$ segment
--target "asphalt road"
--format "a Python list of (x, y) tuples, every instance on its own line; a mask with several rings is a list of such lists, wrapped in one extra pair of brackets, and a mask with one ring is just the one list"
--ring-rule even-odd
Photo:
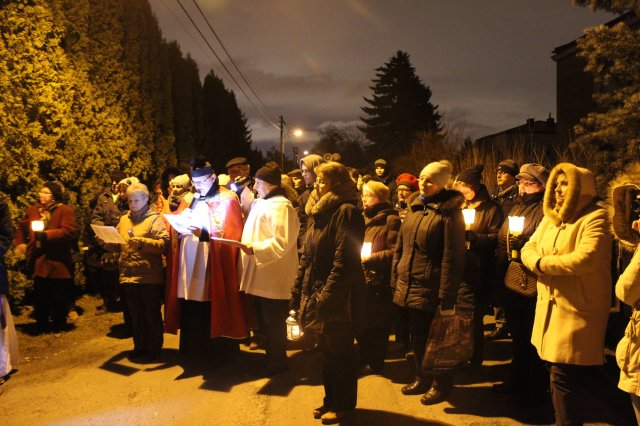
[[(77, 329), (57, 338), (52, 335), (33, 337), (26, 334), (28, 324), (20, 326), (20, 337), (25, 343), (22, 363), (4, 386), (0, 399), (0, 425), (279, 425), (319, 425), (321, 421), (312, 419), (312, 410), (321, 404), (323, 393), (319, 371), (319, 355), (292, 349), (289, 353), (291, 370), (271, 378), (258, 378), (254, 373), (263, 355), (262, 350), (250, 351), (242, 344), (240, 354), (228, 362), (188, 363), (178, 355), (178, 337), (166, 334), (163, 353), (157, 364), (136, 364), (126, 359), (125, 354), (132, 346), (130, 339), (109, 338), (109, 327), (118, 322), (119, 313), (97, 317), (88, 313), (82, 316)], [(550, 403), (534, 407), (521, 407), (515, 397), (496, 394), (489, 389), (492, 383), (500, 381), (506, 372), (509, 341), (490, 342), (486, 348), (486, 362), (477, 374), (456, 372), (455, 388), (448, 401), (429, 407), (419, 404), (420, 396), (403, 396), (399, 389), (411, 379), (410, 370), (397, 345), (391, 343), (384, 376), (367, 376), (359, 379), (358, 408), (346, 424), (363, 425), (485, 425), (552, 424), (554, 419)], [(589, 424), (627, 424), (630, 405), (615, 392), (615, 377), (603, 374), (599, 394), (587, 396)]]

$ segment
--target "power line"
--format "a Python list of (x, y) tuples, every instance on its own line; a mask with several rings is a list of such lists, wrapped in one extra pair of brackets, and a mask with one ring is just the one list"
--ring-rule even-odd
[(220, 38), (217, 33), (212, 26), (210, 22), (200, 7), (196, 0), (192, 0), (199, 12), (227, 56), (242, 79), (249, 88), (254, 95), (267, 112), (271, 113), (271, 115), (276, 116), (265, 104), (261, 98), (254, 89), (252, 85), (248, 80), (244, 74), (240, 69)]
[(169, 6), (166, 2), (166, 0), (162, 0), (162, 2), (165, 7), (170, 13), (178, 23), (184, 31), (191, 39), (200, 50), (211, 62), (211, 66), (219, 73), (219, 69), (215, 63), (215, 61), (208, 51), (203, 48), (201, 44), (178, 17), (175, 13)]
[(229, 70), (223, 62), (217, 53), (213, 48), (206, 38), (189, 13), (182, 4), (181, 0), (176, 0), (192, 24), (216, 58), (226, 72), (239, 89), (253, 106), (258, 113), (273, 126), (279, 129), (280, 127), (263, 112), (248, 95)]

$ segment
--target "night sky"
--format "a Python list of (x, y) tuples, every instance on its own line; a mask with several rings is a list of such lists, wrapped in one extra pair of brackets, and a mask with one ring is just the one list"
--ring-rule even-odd
[[(551, 50), (582, 35), (585, 28), (607, 22), (613, 15), (573, 6), (569, 0), (321, 0), (196, 0), (238, 66), (269, 109), (265, 113), (274, 121), (282, 113), (290, 130), (300, 127), (305, 130), (302, 147), (309, 147), (318, 137), (315, 131), (324, 124), (354, 122), (362, 115), (363, 97), (371, 95), (370, 85), (376, 68), (384, 64), (398, 49), (408, 52), (417, 74), (433, 91), (432, 102), (438, 105), (446, 123), (475, 138), (523, 124), (527, 118), (546, 119), (550, 113), (556, 118), (555, 89), (555, 64), (551, 58)], [(254, 145), (266, 149), (277, 144), (278, 131), (261, 116), (226, 74), (182, 10), (177, 0), (149, 0), (167, 40), (177, 40), (184, 53), (189, 53), (198, 62), (202, 77), (212, 69), (234, 92), (252, 130)], [(193, 0), (180, 0), (221, 58), (227, 58), (198, 12)], [(251, 96), (251, 91), (243, 85), (243, 89)]]

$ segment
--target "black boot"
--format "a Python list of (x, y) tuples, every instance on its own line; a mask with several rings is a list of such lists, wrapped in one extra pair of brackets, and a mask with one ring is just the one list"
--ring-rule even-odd
[(416, 377), (414, 381), (409, 384), (402, 387), (401, 392), (405, 395), (418, 395), (425, 392), (429, 387), (427, 382), (424, 378)]

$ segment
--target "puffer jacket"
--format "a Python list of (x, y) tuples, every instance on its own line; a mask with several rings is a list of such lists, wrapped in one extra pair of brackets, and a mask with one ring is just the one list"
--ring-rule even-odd
[(292, 308), (299, 311), (298, 317), (304, 330), (321, 333), (325, 322), (342, 322), (353, 323), (356, 328), (362, 325), (362, 305), (364, 297), (364, 276), (360, 256), (364, 235), (364, 221), (361, 213), (356, 206), (356, 198), (357, 190), (353, 182), (348, 182), (334, 188), (315, 202), (317, 198), (312, 195), (306, 206), (306, 214), (310, 218), (296, 279), (292, 291)]
[[(551, 172), (547, 185), (543, 202), (544, 218), (521, 252), (523, 264), (538, 275), (535, 317), (531, 341), (542, 359), (550, 362), (577, 365), (598, 365), (604, 363), (604, 340), (611, 297), (611, 260), (612, 242), (608, 217), (605, 209), (598, 203), (594, 176), (590, 171), (568, 163), (559, 163)], [(564, 203), (556, 210), (556, 189), (558, 177), (564, 173), (568, 182)]]
[(121, 217), (117, 227), (118, 232), (126, 242), (131, 236), (142, 239), (140, 244), (133, 246), (125, 244), (119, 246), (121, 251), (119, 258), (120, 282), (124, 284), (163, 284), (165, 275), (163, 268), (162, 256), (169, 244), (169, 236), (164, 222), (158, 214), (147, 206), (143, 211), (134, 213), (130, 211)]
[(510, 214), (511, 209), (518, 203), (519, 193), (518, 187), (514, 184), (504, 189), (499, 188), (501, 187), (496, 187), (492, 196), (492, 199), (501, 206), (502, 211), (504, 217), (514, 214)]
[(465, 259), (465, 227), (461, 209), (463, 198), (458, 191), (444, 189), (434, 196), (424, 199), (418, 194), (409, 199), (411, 211), (406, 217), (400, 230), (394, 254), (391, 283), (394, 289), (393, 301), (397, 306), (426, 311), (434, 311), (440, 303), (446, 309), (454, 306), (464, 269)]
[(367, 279), (364, 324), (364, 328), (387, 328), (391, 326), (395, 309), (392, 302), (392, 296), (390, 282), (392, 257), (401, 223), (397, 212), (387, 203), (380, 203), (364, 210), (365, 226), (365, 232), (364, 241), (372, 244), (370, 257), (362, 262)]
[(634, 252), (630, 263), (619, 277), (615, 287), (615, 294), (624, 303), (634, 308), (623, 337), (616, 348), (616, 358), (620, 371), (618, 387), (625, 392), (640, 396), (640, 251), (637, 246), (640, 241), (640, 234), (631, 228), (632, 222), (638, 219), (637, 211), (634, 212), (634, 203), (640, 191), (640, 163), (635, 163), (613, 180), (609, 188), (609, 211), (614, 235), (623, 250)]

